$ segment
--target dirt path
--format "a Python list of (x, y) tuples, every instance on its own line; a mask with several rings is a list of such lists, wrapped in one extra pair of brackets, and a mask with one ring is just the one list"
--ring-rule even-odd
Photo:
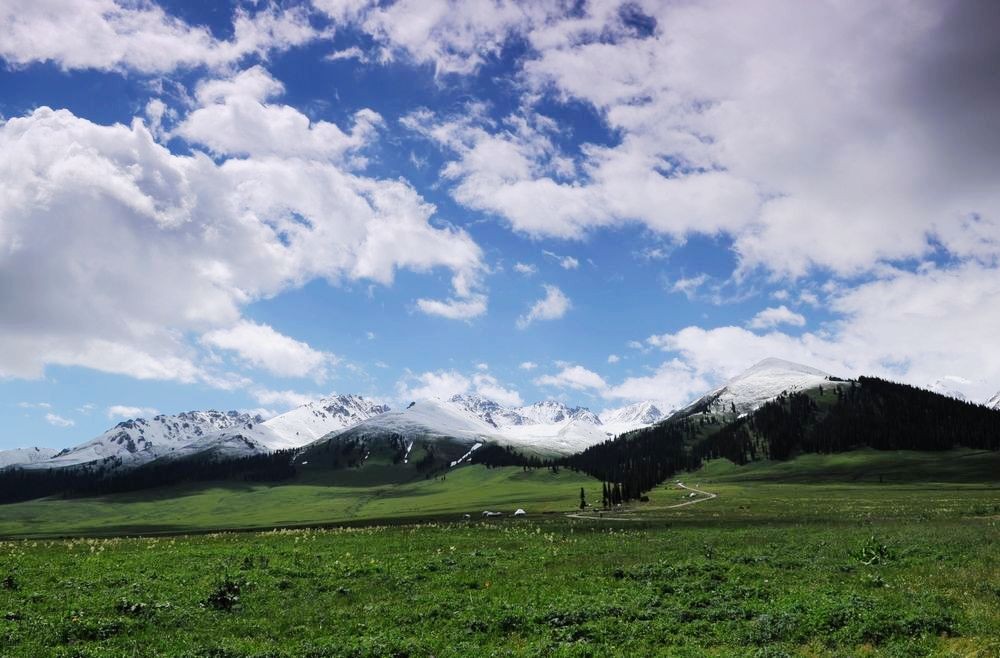
[[(690, 487), (678, 482), (678, 487), (700, 495), (704, 497), (693, 498), (677, 504), (644, 508), (645, 511), (668, 509), (674, 509), (707, 501), (718, 497), (718, 494), (713, 493)], [(617, 516), (593, 515), (577, 513), (573, 513), (565, 515), (570, 518), (589, 520), (616, 521), (638, 521), (645, 520), (641, 517), (637, 517), (631, 516), (627, 517)], [(628, 511), (624, 511), (621, 513), (628, 513)]]

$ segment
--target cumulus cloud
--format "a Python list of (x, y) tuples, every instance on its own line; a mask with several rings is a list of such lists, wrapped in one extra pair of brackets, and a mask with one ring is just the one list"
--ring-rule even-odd
[(299, 392), (291, 390), (274, 390), (263, 388), (254, 388), (249, 392), (259, 404), (269, 406), (276, 406), (286, 409), (293, 409), (310, 403), (320, 399), (320, 395)]
[(598, 374), (579, 365), (565, 364), (557, 374), (544, 375), (534, 380), (535, 384), (539, 386), (549, 386), (559, 388), (567, 388), (575, 390), (588, 390), (600, 392), (607, 389), (607, 382)]
[(525, 315), (520, 316), (517, 321), (518, 328), (525, 329), (534, 322), (540, 320), (551, 320), (563, 317), (571, 307), (571, 301), (558, 287), (546, 284), (542, 287), (546, 293), (545, 297), (535, 302)]
[(476, 394), (499, 403), (499, 404), (510, 407), (515, 407), (523, 405), (523, 399), (517, 390), (511, 387), (504, 386), (493, 376), (482, 374), (478, 374), (473, 377), (473, 388)]
[(155, 408), (123, 405), (111, 405), (106, 410), (106, 414), (109, 419), (115, 419), (119, 418), (130, 419), (155, 416), (159, 413)]
[(446, 300), (418, 299), (416, 303), (418, 310), (426, 314), (457, 320), (468, 320), (483, 315), (487, 309), (487, 297), (482, 294), (473, 294), (464, 298), (451, 298)]
[(275, 375), (287, 377), (305, 377), (310, 376), (320, 380), (325, 379), (327, 366), (335, 364), (337, 360), (334, 355), (314, 349), (307, 344), (279, 333), (269, 326), (244, 320), (231, 327), (213, 330), (202, 335), (200, 339), (202, 344), (223, 350), (235, 352), (240, 358), (253, 367), (265, 370)]
[[(733, 0), (706, 3), (588, 3), (569, 15), (553, 15), (548, 4), (507, 21), (509, 3), (490, 3), (476, 20), (501, 38), (519, 38), (531, 46), (521, 66), (525, 103), (518, 113), (499, 119), (473, 110), (445, 116), (414, 115), (409, 124), (453, 156), (441, 173), (459, 203), (504, 217), (514, 229), (535, 236), (579, 238), (599, 227), (637, 222), (659, 234), (683, 238), (690, 233), (730, 235), (743, 272), (759, 267), (793, 278), (821, 268), (844, 276), (870, 271), (879, 263), (924, 256), (940, 245), (959, 257), (990, 261), (1000, 256), (1000, 190), (989, 173), (1000, 168), (1000, 96), (992, 72), (999, 53), (994, 35), (999, 18), (995, 3), (948, 3), (929, 8), (896, 1), (874, 8), (857, 4), (769, 0), (763, 7)], [(553, 98), (591, 104), (619, 140), (564, 153), (549, 136), (550, 122), (535, 114), (536, 100)], [(417, 48), (388, 28), (381, 33), (387, 43), (423, 60), (466, 33), (450, 16), (428, 14), (417, 33), (428, 41)], [(624, 16), (630, 12), (645, 13), (642, 30)]]
[(516, 262), (513, 267), (514, 271), (525, 276), (532, 276), (537, 273), (538, 269), (535, 265), (518, 262)]
[(663, 362), (652, 374), (627, 378), (619, 384), (607, 387), (603, 392), (604, 397), (611, 399), (618, 399), (630, 402), (651, 400), (662, 406), (664, 410), (676, 409), (708, 391), (714, 379), (698, 373), (696, 369), (677, 359)]
[(562, 256), (553, 252), (546, 250), (542, 252), (547, 256), (556, 260), (563, 269), (570, 270), (577, 269), (579, 266), (579, 260), (571, 256)]
[(529, 371), (537, 368), (538, 367), (536, 363), (529, 361), (525, 361), (520, 363), (518, 367), (523, 370)]
[(75, 426), (75, 421), (50, 412), (51, 413), (46, 413), (45, 418), (46, 422), (53, 426), (61, 428), (67, 428)]
[(924, 386), (945, 376), (960, 377), (965, 381), (962, 392), (971, 399), (982, 400), (994, 393), (1000, 380), (1000, 354), (983, 346), (992, 345), (1000, 328), (1000, 307), (994, 303), (1000, 293), (1000, 269), (973, 262), (949, 268), (927, 266), (915, 272), (892, 270), (877, 279), (832, 295), (829, 309), (840, 317), (819, 330), (794, 336), (777, 330), (759, 332), (736, 326), (705, 327), (689, 326), (678, 331), (649, 337), (645, 343), (672, 356), (654, 377), (629, 378), (614, 388), (622, 397), (641, 399), (655, 386), (694, 393), (732, 377), (759, 360), (775, 356), (817, 367), (838, 376), (876, 375)]
[(504, 385), (491, 375), (479, 372), (469, 377), (455, 370), (441, 370), (417, 374), (409, 374), (398, 382), (396, 387), (399, 398), (405, 400), (432, 399), (448, 399), (457, 394), (472, 393), (508, 406), (520, 406), (523, 402), (520, 395), (516, 389)]
[(607, 358), (607, 363), (610, 364), (615, 364), (619, 362), (620, 362), (621, 358), (616, 354), (610, 354)]
[(554, 3), (524, 3), (507, 0), (492, 1), (454, 2), (447, 0), (402, 0), (392, 3), (382, 3), (371, 0), (314, 0), (314, 4), (336, 21), (352, 23), (370, 35), (377, 45), (376, 59), (387, 62), (401, 56), (418, 63), (432, 65), (437, 75), (471, 73), (491, 58), (499, 54), (509, 35), (530, 22), (542, 18), (558, 6)]
[(376, 112), (366, 109), (356, 112), (351, 132), (345, 132), (334, 123), (323, 121), (312, 122), (307, 116), (290, 106), (265, 102), (281, 95), (284, 91), (284, 86), (261, 66), (254, 66), (230, 78), (205, 81), (199, 84), (195, 94), (199, 105), (172, 132), (190, 142), (204, 145), (214, 154), (298, 157), (337, 159), (368, 144), (382, 119)]
[(783, 324), (799, 327), (805, 326), (806, 320), (804, 316), (789, 309), (784, 305), (767, 308), (757, 313), (749, 322), (748, 326), (755, 329), (771, 328)]
[(207, 28), (188, 24), (168, 14), (157, 4), (148, 0), (125, 2), (113, 0), (9, 0), (0, 5), (0, 56), (11, 65), (22, 66), (37, 62), (52, 62), (64, 69), (130, 70), (150, 74), (200, 66), (217, 67), (233, 64), (250, 55), (261, 55), (303, 44), (322, 35), (310, 26), (308, 13), (304, 8), (282, 9), (269, 5), (253, 13), (240, 7), (233, 17), (233, 37), (227, 41), (217, 40)]
[[(292, 143), (265, 156), (213, 159), (196, 150), (190, 155), (176, 155), (158, 142), (139, 118), (128, 125), (97, 125), (68, 111), (45, 108), (0, 123), (0, 304), (0, 376), (39, 377), (47, 364), (80, 366), (142, 378), (206, 383), (225, 388), (248, 385), (246, 379), (209, 365), (186, 336), (240, 327), (242, 307), (318, 277), (332, 282), (366, 280), (390, 286), (398, 268), (424, 273), (442, 267), (452, 272), (453, 298), (440, 303), (424, 298), (417, 303), (425, 310), (449, 317), (469, 317), (483, 312), (486, 302), (480, 287), (482, 256), (479, 246), (460, 228), (431, 226), (434, 209), (406, 182), (356, 176), (305, 142), (302, 154), (293, 157)], [(272, 84), (260, 71), (249, 78), (224, 78), (220, 88)], [(290, 372), (313, 372), (301, 364), (286, 367), (257, 353), (251, 360)], [(232, 135), (254, 125), (233, 114)]]

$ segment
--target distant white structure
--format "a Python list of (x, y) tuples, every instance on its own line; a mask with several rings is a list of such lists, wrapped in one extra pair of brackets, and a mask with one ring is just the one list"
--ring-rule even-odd
[(522, 509), (518, 508), (514, 513), (514, 516), (522, 516), (526, 515), (526, 512)]
[(486, 510), (482, 512), (482, 516), (485, 517), (495, 517), (502, 516), (502, 512), (497, 512)]

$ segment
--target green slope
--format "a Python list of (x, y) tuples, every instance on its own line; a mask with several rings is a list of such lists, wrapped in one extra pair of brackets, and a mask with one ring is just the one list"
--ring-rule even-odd
[(829, 454), (804, 454), (787, 461), (759, 461), (740, 466), (726, 459), (709, 460), (695, 474), (705, 482), (755, 482), (800, 483), (838, 482), (861, 483), (1000, 483), (1000, 452), (969, 449), (958, 449), (936, 452), (904, 451), (884, 451), (869, 449), (861, 449), (848, 452)]
[(445, 479), (414, 479), (411, 472), (377, 463), (361, 468), (309, 475), (298, 481), (274, 485), (236, 482), (203, 483), (87, 499), (45, 499), (0, 506), (0, 537), (25, 536), (139, 534), (192, 532), (219, 529), (240, 529), (420, 518), (458, 518), (465, 513), (476, 515), (487, 509), (511, 512), (520, 506), (532, 514), (572, 510), (578, 506), (580, 487), (585, 487), (589, 501), (600, 502), (601, 484), (589, 477), (564, 470), (555, 474), (545, 468), (526, 472), (519, 468), (488, 469), (481, 466), (460, 467), (448, 473)]

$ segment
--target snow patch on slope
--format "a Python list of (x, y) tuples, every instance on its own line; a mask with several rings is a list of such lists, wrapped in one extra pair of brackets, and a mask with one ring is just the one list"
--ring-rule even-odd
[(55, 449), (35, 447), (18, 448), (0, 451), (0, 469), (6, 468), (11, 466), (31, 464), (43, 461), (51, 458), (56, 455), (59, 451)]

